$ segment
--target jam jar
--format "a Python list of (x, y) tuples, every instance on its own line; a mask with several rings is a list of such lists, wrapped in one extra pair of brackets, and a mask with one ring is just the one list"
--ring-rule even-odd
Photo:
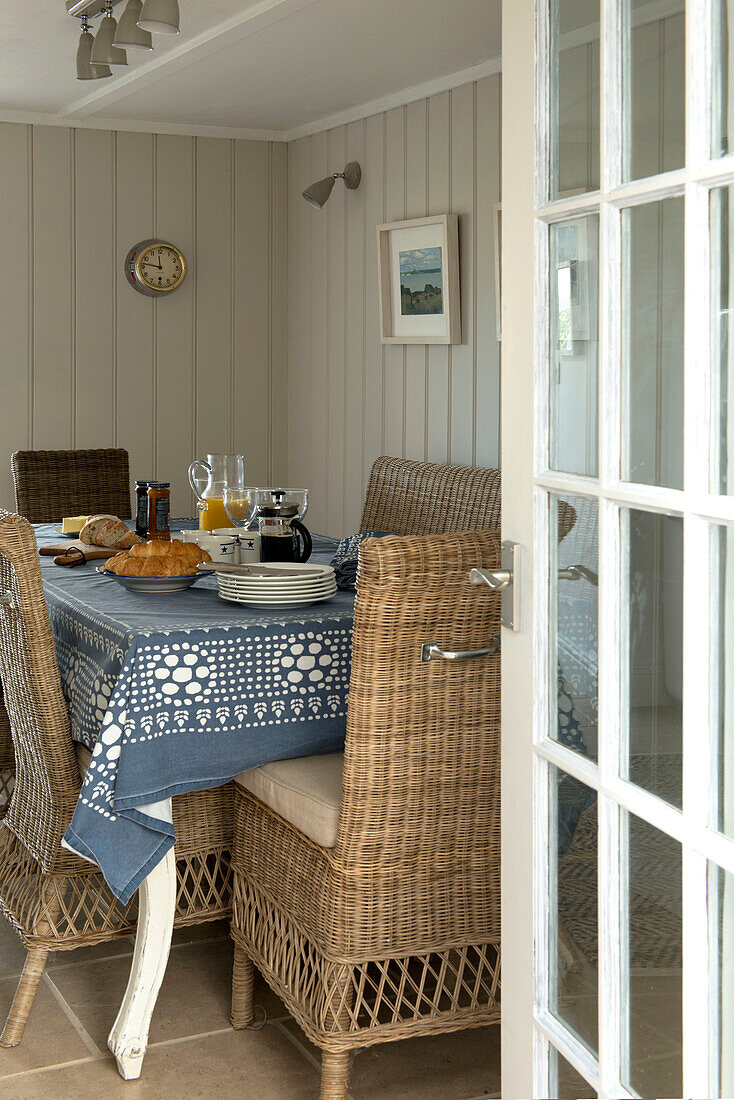
[(170, 540), (170, 483), (151, 481), (148, 485), (147, 493), (149, 506), (148, 535), (149, 540)]
[(148, 537), (149, 513), (149, 508), (148, 489), (150, 484), (150, 480), (137, 480), (135, 484), (136, 486), (136, 534), (145, 541)]

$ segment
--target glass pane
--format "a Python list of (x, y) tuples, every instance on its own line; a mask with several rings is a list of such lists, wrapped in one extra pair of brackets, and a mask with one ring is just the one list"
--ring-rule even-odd
[(570, 748), (594, 760), (598, 759), (597, 733), (598, 721), (598, 503), (594, 500), (573, 496), (551, 496), (554, 513), (553, 529), (559, 531), (562, 540), (551, 547), (551, 620), (556, 622), (556, 646), (551, 648), (550, 680), (553, 692), (551, 736)]
[(629, 565), (623, 602), (629, 618), (627, 651), (629, 703), (628, 720), (629, 742), (628, 779), (678, 808), (682, 807), (682, 645), (683, 631), (682, 588), (683, 566), (683, 522), (681, 518), (638, 511), (622, 511), (622, 522), (628, 549)]
[(734, 527), (723, 526), (713, 528), (713, 544), (714, 568), (712, 574), (712, 652), (714, 672), (717, 740), (717, 765), (714, 772), (718, 777), (718, 790), (717, 809), (714, 824), (722, 832), (734, 840)]
[(622, 478), (628, 481), (675, 488), (683, 487), (683, 291), (684, 199), (677, 197), (623, 210), (624, 283), (623, 288), (623, 377), (624, 385)]
[(597, 476), (597, 375), (598, 353), (598, 214), (565, 220), (550, 226), (550, 352), (551, 376), (550, 411), (550, 464), (554, 470)]
[(681, 910), (682, 886), (681, 848), (678, 843), (634, 815), (623, 812), (628, 830), (629, 854), (629, 920), (628, 925), (629, 973), (629, 1065), (622, 1081), (643, 1097), (682, 1097), (682, 937)]
[(673, 0), (665, 5), (663, 18), (660, 6), (647, 0), (627, 0), (628, 44), (625, 53), (625, 97), (628, 113), (627, 123), (625, 179), (636, 179), (679, 168), (684, 165), (685, 125), (685, 3), (681, 0)]
[(555, 1048), (550, 1047), (552, 1079), (554, 1083), (551, 1095), (559, 1100), (585, 1100), (597, 1097), (597, 1093), (558, 1052)]
[(713, 0), (712, 5), (713, 27), (713, 63), (712, 114), (711, 151), (713, 157), (725, 156), (731, 152), (731, 141), (730, 134), (734, 134), (734, 68), (730, 54), (734, 40), (734, 3), (730, 0)]
[(731, 328), (734, 321), (734, 281), (731, 277), (731, 266), (734, 255), (731, 238), (734, 226), (734, 186), (712, 189), (710, 214), (711, 232), (712, 281), (711, 291), (712, 315), (713, 375), (714, 373), (712, 423), (718, 435), (718, 444), (712, 448), (711, 488), (714, 493), (734, 494), (734, 333)]
[(734, 876), (711, 864), (709, 868), (709, 907), (716, 958), (715, 980), (718, 987), (717, 1005), (718, 1027), (719, 1088), (716, 1095), (723, 1097), (734, 1096), (734, 1044), (730, 1041), (734, 1030)]
[(595, 791), (551, 765), (552, 820), (557, 822), (557, 843), (551, 853), (551, 861), (556, 857), (555, 895), (551, 900), (551, 910), (555, 909), (556, 936), (550, 1005), (551, 1011), (569, 1027), (596, 1054), (598, 1047), (598, 1023), (597, 1008), (598, 986), (597, 821)]
[(551, 6), (552, 79), (551, 90), (552, 121), (551, 156), (551, 199), (599, 189), (600, 160), (599, 145), (600, 116), (599, 109), (599, 50), (600, 0), (554, 0)]

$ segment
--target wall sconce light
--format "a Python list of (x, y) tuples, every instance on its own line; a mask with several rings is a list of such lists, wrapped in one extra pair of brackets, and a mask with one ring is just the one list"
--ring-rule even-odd
[(316, 209), (322, 209), (330, 196), (336, 179), (343, 179), (347, 188), (351, 190), (358, 188), (361, 180), (361, 169), (359, 163), (355, 161), (347, 164), (343, 172), (333, 174), (313, 184), (303, 191), (302, 195), (306, 201)]

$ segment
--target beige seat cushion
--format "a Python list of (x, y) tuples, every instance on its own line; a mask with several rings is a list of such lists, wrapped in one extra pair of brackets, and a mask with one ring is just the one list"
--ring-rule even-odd
[(320, 846), (329, 848), (335, 846), (342, 792), (343, 752), (273, 762), (239, 774), (235, 781), (254, 795)]

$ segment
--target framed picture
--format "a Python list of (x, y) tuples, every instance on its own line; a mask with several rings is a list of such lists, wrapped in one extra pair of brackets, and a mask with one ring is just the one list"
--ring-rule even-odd
[(381, 341), (388, 344), (452, 344), (461, 342), (461, 320), (459, 290), (458, 245), (458, 216), (449, 214), (384, 224), (377, 226)]

